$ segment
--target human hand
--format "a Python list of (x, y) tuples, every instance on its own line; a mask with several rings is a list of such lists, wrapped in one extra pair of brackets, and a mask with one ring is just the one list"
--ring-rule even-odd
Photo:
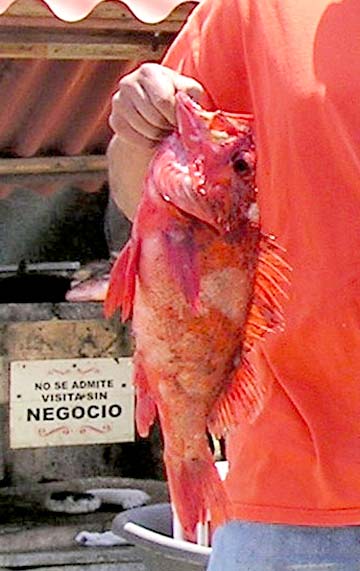
[(184, 91), (198, 101), (204, 90), (200, 83), (189, 77), (180, 74), (171, 69), (155, 63), (145, 63), (131, 73), (123, 77), (119, 83), (119, 88), (113, 97), (111, 114), (109, 120), (110, 126), (121, 141), (146, 148), (151, 148), (164, 138), (176, 125), (175, 110), (175, 95), (177, 91)]

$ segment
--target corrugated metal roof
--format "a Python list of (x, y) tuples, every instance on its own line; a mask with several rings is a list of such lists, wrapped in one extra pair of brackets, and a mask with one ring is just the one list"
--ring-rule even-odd
[[(136, 17), (144, 22), (151, 23), (159, 22), (164, 19), (179, 5), (188, 0), (117, 0), (118, 2), (126, 5), (133, 13)], [(57, 17), (68, 22), (73, 22), (81, 20), (87, 17), (103, 0), (42, 0)], [(19, 0), (0, 0), (0, 14), (5, 13), (11, 5)]]
[(0, 155), (12, 157), (28, 157), (50, 155), (60, 155), (99, 154), (104, 153), (110, 136), (110, 130), (107, 123), (112, 95), (115, 91), (120, 76), (129, 69), (129, 62), (100, 61), (1, 60), (0, 65)]
[[(13, 59), (0, 59), (0, 164), (4, 158), (69, 157), (80, 157), (91, 155), (104, 155), (111, 136), (111, 131), (108, 125), (112, 94), (116, 91), (119, 78), (139, 64), (139, 60), (88, 60)], [(29, 26), (34, 30), (34, 15), (37, 24), (46, 11), (46, 28), (48, 32), (49, 20), (54, 23), (55, 32), (73, 30), (95, 32), (97, 24), (115, 29), (116, 18), (108, 18), (107, 6), (116, 17), (119, 9), (119, 24), (123, 25), (125, 15), (127, 30), (129, 29), (129, 12), (121, 1), (85, 0), (36, 0), (0, 0), (0, 10), (7, 11), (5, 16), (0, 16), (0, 29), (11, 33), (12, 17), (21, 31)], [(101, 188), (107, 177), (105, 169), (90, 173), (84, 172), (55, 173), (51, 175), (47, 172), (34, 175), (4, 173), (0, 168), (0, 197), (6, 196), (17, 188), (30, 188), (42, 194), (48, 194), (64, 187), (64, 183), (92, 192)], [(126, 0), (126, 4), (139, 17), (148, 21), (159, 19), (184, 2), (180, 0)], [(87, 15), (96, 6), (94, 13), (78, 24), (65, 24), (50, 14), (44, 5), (48, 5), (57, 15), (70, 21)], [(138, 33), (138, 24), (143, 35), (146, 25), (132, 18), (133, 32)], [(99, 11), (106, 16), (104, 20), (99, 20)], [(187, 2), (190, 11), (195, 2)], [(26, 18), (26, 9), (32, 17)]]
[[(15, 60), (2, 60), (0, 64), (0, 156), (8, 158), (20, 158), (63, 156), (68, 157), (86, 155), (104, 155), (112, 133), (107, 123), (112, 95), (115, 91), (120, 76), (129, 69), (130, 62)], [(54, 192), (67, 184), (76, 186), (90, 192), (100, 189), (106, 178), (106, 171), (97, 173), (41, 174), (36, 176), (26, 175), (14, 175), (0, 176), (0, 197), (5, 196), (17, 188), (28, 188), (43, 194)]]

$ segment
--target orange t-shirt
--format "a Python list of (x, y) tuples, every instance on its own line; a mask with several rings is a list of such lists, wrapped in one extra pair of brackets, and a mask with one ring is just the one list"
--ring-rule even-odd
[(212, 108), (254, 113), (258, 154), (258, 183), (261, 214), (264, 230), (276, 235), (280, 244), (286, 248), (288, 261), (292, 267), (290, 297), (285, 306), (286, 327), (283, 332), (269, 334), (254, 355), (260, 375), (272, 386), (263, 411), (253, 424), (245, 423), (231, 433), (228, 446), (230, 472), (226, 485), (233, 502), (234, 517), (254, 521), (315, 525), (343, 525), (360, 524), (360, 106), (360, 15), (358, 1), (350, 0), (335, 3), (331, 0), (204, 0), (192, 14), (164, 60), (165, 64), (199, 80), (207, 88), (206, 104)]

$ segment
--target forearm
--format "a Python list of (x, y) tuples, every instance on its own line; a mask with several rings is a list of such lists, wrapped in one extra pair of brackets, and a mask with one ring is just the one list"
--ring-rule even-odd
[(110, 190), (113, 200), (121, 211), (132, 221), (141, 195), (144, 178), (150, 161), (155, 152), (156, 147), (150, 148), (136, 146), (122, 140), (116, 135), (114, 135), (109, 145), (107, 152)]

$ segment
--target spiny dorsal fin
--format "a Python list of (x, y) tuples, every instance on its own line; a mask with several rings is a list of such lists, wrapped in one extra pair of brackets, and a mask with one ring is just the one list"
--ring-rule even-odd
[(225, 434), (229, 428), (246, 419), (250, 422), (257, 416), (260, 411), (266, 392), (265, 388), (255, 379), (255, 372), (253, 366), (245, 356), (241, 366), (235, 374), (228, 388), (216, 404), (208, 421), (208, 427), (210, 432), (219, 438)]
[(290, 271), (290, 267), (285, 261), (283, 257), (284, 252), (277, 244), (273, 236), (262, 235), (260, 242), (257, 268), (255, 273), (253, 297), (246, 324), (243, 351), (249, 351), (255, 342), (260, 339), (267, 333), (283, 326), (283, 316), (282, 303), (286, 297), (284, 286), (289, 283), (287, 275)]
[(217, 436), (223, 435), (229, 427), (235, 425), (245, 418), (251, 422), (257, 417), (263, 407), (267, 389), (256, 376), (256, 372), (247, 355), (256, 343), (268, 333), (283, 326), (283, 320), (282, 301), (287, 297), (284, 288), (288, 281), (287, 275), (291, 269), (283, 257), (284, 252), (276, 243), (272, 236), (262, 236), (260, 243), (258, 262), (255, 274), (253, 298), (249, 309), (241, 355), (241, 364), (216, 404), (208, 421), (209, 430)]

